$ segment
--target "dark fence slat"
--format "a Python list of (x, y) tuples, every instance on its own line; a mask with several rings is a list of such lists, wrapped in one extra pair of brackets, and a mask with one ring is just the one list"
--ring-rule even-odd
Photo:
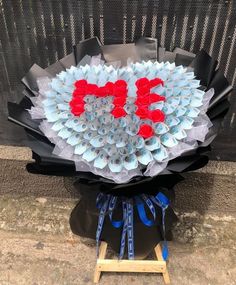
[(8, 74), (8, 78), (9, 78), (11, 85), (12, 83), (14, 84), (16, 80), (18, 74), (23, 74), (22, 70), (21, 65), (22, 67), (21, 60), (21, 56), (18, 56), (19, 54), (20, 49), (18, 48), (20, 44), (18, 40), (18, 35), (15, 26), (13, 9), (11, 3), (12, 2), (7, 2), (3, 1), (3, 8), (5, 21), (5, 35), (7, 32), (8, 44), (6, 52), (7, 54), (6, 66), (8, 66), (8, 64), (12, 65), (12, 67), (14, 70), (12, 74)]
[(137, 12), (137, 3), (134, 1), (130, 1), (130, 3), (125, 2), (126, 6), (125, 8), (126, 26), (126, 41), (127, 43), (131, 43), (133, 40), (133, 35), (132, 30), (134, 25)]
[(85, 39), (91, 37), (91, 31), (90, 33), (91, 28), (90, 21), (89, 8), (91, 4), (91, 1), (90, 0), (88, 1), (84, 1), (80, 2), (82, 3), (83, 19), (84, 35)]
[[(184, 43), (182, 48), (188, 50), (188, 51), (192, 51), (192, 44), (195, 40), (195, 35), (196, 37), (198, 27), (197, 26), (197, 17), (195, 16), (199, 15), (200, 9), (200, 5), (193, 5), (189, 0), (188, 5), (188, 7), (186, 12), (188, 16), (187, 25), (187, 27), (185, 37), (182, 36)], [(178, 38), (178, 34), (176, 33), (175, 37), (176, 39)], [(175, 46), (177, 46), (177, 41), (175, 41)]]
[(116, 43), (122, 43), (123, 41), (123, 37), (124, 31), (123, 27), (124, 13), (123, 1), (109, 0), (104, 0), (103, 3), (103, 13), (104, 33), (104, 42), (105, 44)]
[[(183, 48), (183, 46), (181, 44), (182, 39), (184, 35), (184, 27), (185, 17), (188, 15), (189, 18), (189, 14), (187, 14), (189, 2), (188, 1), (184, 1), (178, 0), (180, 1), (177, 1), (175, 9), (176, 9), (175, 15), (176, 13), (175, 25), (173, 33), (175, 34), (175, 39), (171, 42), (171, 46), (170, 49), (172, 49), (175, 47), (179, 47)], [(171, 38), (171, 33), (170, 36)]]
[(196, 53), (198, 52), (201, 46), (201, 42), (205, 25), (206, 25), (207, 14), (209, 14), (209, 9), (211, 1), (209, 0), (203, 0), (198, 2), (196, 2), (199, 3), (200, 10), (199, 8), (198, 20), (196, 36), (194, 42), (193, 52)]
[(145, 1), (142, 0), (138, 1), (137, 9), (137, 13), (136, 17), (135, 26), (134, 39), (137, 39), (144, 34), (142, 32), (143, 19), (144, 13), (143, 8), (144, 2)]
[(101, 16), (101, 5), (100, 1), (92, 1), (92, 12), (93, 26), (94, 36), (98, 36), (96, 37), (100, 38), (101, 34), (100, 22)]
[(75, 44), (84, 39), (83, 27), (82, 18), (82, 7), (80, 1), (76, 0), (73, 0), (69, 2), (71, 6), (71, 11), (73, 18), (73, 23), (72, 23), (74, 31), (74, 40), (73, 44)]
[[(233, 0), (232, 2), (232, 6), (230, 10), (230, 12), (228, 16), (225, 20), (228, 21), (227, 29), (225, 35), (222, 39), (225, 42), (222, 42), (223, 47), (222, 50), (220, 60), (220, 64), (221, 68), (223, 68), (224, 72), (228, 61), (229, 61), (229, 58), (228, 58), (231, 45), (231, 41), (235, 32), (236, 32), (236, 4)], [(233, 75), (234, 71), (232, 68), (230, 73), (229, 71), (228, 73), (230, 81), (231, 80), (233, 79)]]
[[(230, 7), (229, 5), (225, 5), (222, 1), (219, 5), (220, 9), (218, 19), (218, 25), (216, 31), (216, 35), (215, 35), (213, 47), (212, 52), (212, 56), (218, 59), (219, 57), (219, 53), (222, 45), (224, 48), (227, 43), (227, 41), (225, 42), (222, 40), (224, 36), (225, 26), (227, 18), (230, 12)], [(235, 23), (231, 22), (232, 26), (235, 26)], [(220, 65), (224, 68), (220, 61)], [(218, 45), (214, 44), (217, 43), (218, 43)]]
[(42, 5), (42, 14), (44, 21), (44, 23), (43, 23), (46, 35), (48, 35), (45, 40), (45, 44), (46, 44), (45, 48), (50, 51), (48, 54), (49, 63), (51, 64), (55, 62), (58, 58), (57, 59), (56, 44), (55, 37), (53, 31), (53, 25), (51, 17), (52, 8), (51, 5), (51, 1), (49, 0), (43, 0)]
[(13, 12), (11, 2), (7, 1), (2, 1), (2, 6), (4, 14), (5, 20), (6, 25), (9, 39), (9, 42), (15, 42), (15, 37), (16, 33), (15, 30), (14, 21)]
[[(23, 72), (25, 66), (29, 68), (30, 63), (29, 60), (29, 53), (28, 49), (29, 47), (29, 43), (28, 38), (26, 34), (26, 25), (23, 16), (22, 10), (19, 2), (16, 2), (11, 0), (11, 4), (13, 11), (12, 15), (15, 21), (15, 39), (17, 39), (19, 46), (19, 51), (20, 53), (18, 57), (18, 61)], [(18, 48), (17, 51), (15, 52), (18, 52)]]
[(165, 38), (165, 42), (164, 47), (168, 49), (169, 50), (171, 50), (172, 44), (172, 38), (176, 24), (176, 19), (177, 15), (176, 11), (178, 10), (177, 8), (181, 0), (172, 1), (170, 0), (169, 1), (165, 1), (170, 5), (168, 5), (167, 16), (166, 25)]
[(49, 58), (47, 50), (45, 49), (46, 43), (45, 37), (44, 34), (42, 16), (42, 11), (41, 2), (39, 1), (32, 1), (32, 6), (31, 6), (33, 13), (34, 22), (32, 23), (35, 27), (36, 38), (37, 42), (37, 51), (40, 56), (40, 62), (38, 63), (40, 66), (45, 67), (50, 64), (49, 63), (48, 57)]
[(217, 11), (218, 6), (220, 9), (220, 0), (214, 0), (216, 1), (212, 1), (210, 11), (209, 10), (208, 22), (205, 36), (204, 47), (207, 51), (208, 53), (210, 50), (211, 43), (212, 41), (213, 33), (216, 22), (216, 18), (218, 10)]
[(53, 33), (54, 33), (56, 38), (55, 41), (57, 50), (58, 58), (59, 59), (63, 58), (65, 55), (65, 51), (63, 42), (64, 36), (64, 35), (61, 18), (62, 12), (61, 2), (57, 1), (51, 1), (53, 22), (54, 29)]
[[(2, 88), (2, 91), (7, 90), (11, 90), (12, 86), (14, 86), (14, 79), (16, 76), (16, 71), (14, 62), (12, 59), (11, 41), (8, 35), (7, 29), (6, 22), (4, 18), (4, 11), (2, 8), (0, 11), (0, 21), (1, 29), (0, 36), (1, 44), (0, 48), (1, 52), (1, 76), (2, 80), (1, 84)], [(3, 81), (4, 78), (7, 78), (6, 82), (5, 80)]]
[(160, 45), (164, 45), (165, 44), (161, 42), (161, 37), (163, 26), (164, 9), (164, 3), (168, 1), (164, 1), (160, 0), (157, 3), (157, 10), (156, 17), (157, 15), (156, 28), (156, 38), (157, 38)]
[(30, 51), (30, 56), (31, 64), (37, 61), (39, 56), (37, 52), (37, 46), (35, 38), (34, 33), (33, 34), (34, 27), (32, 24), (34, 21), (32, 13), (31, 5), (31, 1), (29, 0), (25, 0), (23, 1), (22, 2), (22, 8), (23, 18), (25, 22), (25, 27), (24, 31), (28, 40), (29, 45), (28, 47)]
[(143, 35), (147, 37), (151, 37), (152, 25), (153, 21), (154, 7), (154, 2), (152, 1), (148, 1), (147, 6), (146, 19), (145, 26), (144, 30)]
[(66, 49), (65, 53), (68, 54), (72, 52), (72, 40), (71, 29), (71, 25), (70, 12), (69, 1), (65, 1), (63, 0), (61, 1), (62, 9), (62, 16), (64, 24), (63, 28), (65, 37), (66, 45)]

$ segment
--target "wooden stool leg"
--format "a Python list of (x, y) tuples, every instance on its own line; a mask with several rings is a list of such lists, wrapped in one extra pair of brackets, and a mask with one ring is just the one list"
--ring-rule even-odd
[[(162, 252), (162, 250), (160, 244), (158, 244), (155, 248), (154, 250), (157, 258), (159, 261), (163, 261)], [(167, 266), (165, 272), (161, 273), (163, 274), (163, 276), (165, 284), (170, 284), (170, 279), (169, 274), (167, 268)]]
[(158, 244), (154, 250), (158, 261), (142, 260), (124, 260), (120, 261), (111, 259), (105, 259), (107, 248), (107, 243), (102, 241), (99, 250), (99, 254), (96, 265), (94, 275), (94, 283), (98, 283), (100, 279), (102, 271), (111, 272), (154, 272), (158, 273), (158, 272), (162, 273), (164, 280), (165, 284), (170, 284), (170, 280), (167, 268), (166, 263), (163, 259), (161, 246)]
[[(105, 259), (107, 248), (107, 243), (102, 241), (99, 248), (99, 254), (98, 259)], [(94, 276), (94, 283), (98, 283), (101, 275), (101, 271), (98, 269), (98, 265), (97, 264), (95, 269)]]

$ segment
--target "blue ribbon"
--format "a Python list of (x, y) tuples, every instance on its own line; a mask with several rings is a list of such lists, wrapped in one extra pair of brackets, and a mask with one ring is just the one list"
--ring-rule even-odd
[(100, 193), (97, 198), (96, 205), (98, 209), (100, 209), (99, 215), (97, 228), (96, 233), (96, 237), (97, 253), (97, 257), (99, 253), (99, 246), (100, 238), (102, 231), (103, 226), (105, 217), (107, 212), (108, 204), (109, 206), (110, 195), (105, 196), (101, 193)]
[[(163, 245), (162, 254), (165, 261), (168, 257), (168, 250), (166, 238), (165, 223), (165, 216), (166, 210), (169, 205), (169, 200), (161, 191), (155, 196), (148, 196), (144, 194), (134, 197), (133, 199), (121, 198), (122, 202), (123, 214), (123, 220), (113, 221), (113, 212), (116, 206), (118, 196), (113, 196), (100, 193), (97, 198), (96, 204), (98, 209), (100, 210), (99, 214), (98, 223), (96, 234), (97, 253), (98, 252), (98, 248), (105, 217), (108, 212), (111, 223), (115, 228), (119, 228), (123, 227), (122, 230), (120, 248), (119, 258), (122, 259), (124, 255), (126, 240), (127, 238), (128, 256), (129, 259), (134, 259), (134, 244), (133, 221), (133, 204), (136, 205), (139, 217), (143, 224), (150, 227), (154, 225), (156, 217), (156, 212), (154, 204), (162, 209), (162, 217)], [(151, 212), (153, 218), (151, 221), (146, 215), (145, 204)]]
[(128, 259), (134, 259), (134, 244), (133, 225), (133, 207), (131, 199), (126, 201), (122, 201), (123, 213), (123, 217), (124, 223), (122, 231), (121, 239), (120, 250), (119, 258), (122, 259), (124, 254), (125, 246), (126, 242), (126, 238), (127, 236), (128, 252)]
[(117, 197), (116, 196), (112, 196), (110, 200), (109, 207), (109, 217), (111, 222), (113, 226), (113, 227), (118, 228), (120, 228), (123, 224), (124, 223), (123, 220), (125, 219), (118, 221), (113, 221), (113, 211), (115, 208), (117, 200)]
[[(150, 227), (154, 225), (155, 219), (156, 217), (155, 208), (153, 204), (149, 198), (145, 195), (144, 194), (140, 196), (135, 196), (134, 198), (136, 202), (136, 206), (138, 211), (139, 217), (140, 219), (145, 225)], [(144, 200), (146, 204), (149, 208), (153, 216), (153, 220), (149, 220), (146, 215), (145, 206), (143, 202), (143, 200)]]
[(162, 251), (162, 255), (164, 260), (167, 260), (169, 253), (166, 239), (165, 222), (165, 214), (166, 210), (168, 207), (170, 203), (169, 199), (161, 192), (160, 192), (154, 197), (152, 197), (152, 199), (160, 208), (161, 206), (162, 212), (162, 222), (163, 238), (164, 238)]

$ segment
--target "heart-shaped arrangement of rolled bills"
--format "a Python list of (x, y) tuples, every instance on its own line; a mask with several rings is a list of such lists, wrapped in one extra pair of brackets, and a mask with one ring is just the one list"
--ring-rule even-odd
[(43, 114), (43, 120), (40, 126), (41, 131), (55, 144), (55, 153), (62, 157), (75, 161), (76, 168), (79, 172), (85, 170), (112, 180), (118, 183), (128, 182), (133, 176), (155, 176), (164, 169), (169, 161), (185, 152), (198, 147), (198, 142), (204, 142), (207, 133), (212, 124), (206, 113), (210, 100), (214, 94), (213, 88), (206, 92), (199, 89), (201, 80), (196, 80), (193, 71), (189, 71), (181, 65), (177, 66), (173, 63), (163, 63), (147, 61), (132, 63), (124, 67), (116, 68), (101, 61), (92, 59), (88, 64), (70, 68), (61, 72), (51, 79), (47, 78), (38, 79), (39, 95), (30, 111), (33, 117)]
[[(179, 173), (196, 169), (205, 165), (208, 159), (205, 153), (210, 150), (209, 146), (216, 135), (221, 121), (229, 107), (227, 96), (232, 89), (219, 69), (215, 71), (217, 63), (205, 51), (201, 51), (196, 55), (178, 48), (171, 52), (165, 53), (165, 49), (158, 48), (156, 39), (142, 38), (134, 44), (123, 45), (123, 57), (119, 58), (115, 50), (122, 45), (102, 46), (97, 37), (80, 43), (74, 49), (73, 53), (44, 70), (35, 65), (22, 81), (27, 87), (25, 91), (26, 96), (19, 105), (9, 103), (9, 119), (25, 127), (29, 138), (28, 145), (32, 148), (35, 161), (27, 166), (29, 171), (35, 173), (76, 176), (76, 185), (82, 194), (82, 199), (72, 213), (71, 226), (74, 233), (94, 238), (99, 242), (101, 238), (107, 241), (122, 256), (127, 253), (129, 258), (136, 256), (146, 256), (155, 245), (166, 236), (176, 218), (169, 204), (173, 201), (173, 187), (181, 178)], [(153, 235), (148, 238), (145, 246), (141, 243), (142, 235)], [(166, 243), (163, 249), (163, 257), (167, 258), (168, 253)], [(88, 219), (94, 221), (87, 227), (83, 227)], [(128, 245), (127, 250), (125, 244), (126, 238)]]

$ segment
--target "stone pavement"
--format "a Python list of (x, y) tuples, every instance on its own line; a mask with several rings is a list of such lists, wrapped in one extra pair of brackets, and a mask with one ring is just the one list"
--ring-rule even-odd
[[(15, 197), (4, 195), (0, 197), (0, 285), (76, 285), (93, 284), (92, 280), (96, 259), (95, 245), (93, 241), (75, 236), (70, 232), (68, 221), (70, 212), (77, 201), (73, 199), (22, 197)], [(195, 213), (178, 213), (180, 219), (173, 233), (175, 241), (169, 242), (170, 258), (168, 266), (171, 279), (173, 285), (236, 285), (236, 217), (223, 215), (209, 214), (203, 216)], [(161, 276), (157, 274), (151, 274), (103, 273), (100, 285), (148, 285), (164, 284)]]

